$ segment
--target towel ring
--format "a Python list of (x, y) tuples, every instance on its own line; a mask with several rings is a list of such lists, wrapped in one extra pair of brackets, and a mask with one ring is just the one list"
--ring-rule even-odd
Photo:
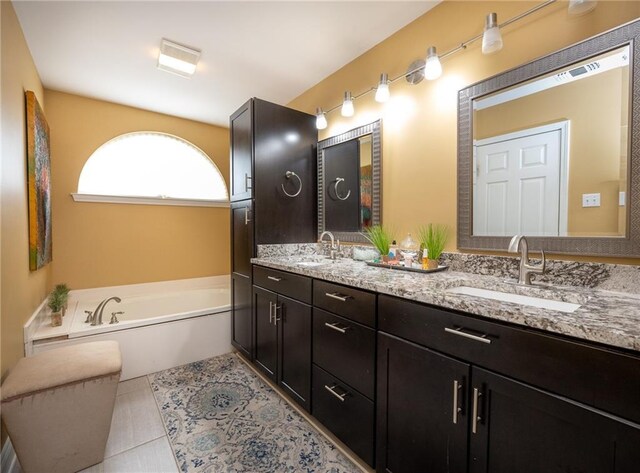
[(294, 198), (298, 196), (301, 192), (303, 187), (303, 184), (300, 177), (294, 172), (292, 171), (287, 171), (284, 176), (288, 179), (289, 179), (293, 177), (297, 179), (298, 181), (299, 186), (298, 191), (292, 194), (288, 193), (285, 189), (284, 184), (281, 184), (282, 190), (288, 197)]
[(334, 184), (334, 189), (336, 196), (339, 200), (344, 201), (346, 200), (350, 197), (351, 191), (349, 189), (345, 197), (340, 197), (338, 190), (338, 186), (340, 183), (345, 181), (345, 179), (340, 177), (337, 177)]

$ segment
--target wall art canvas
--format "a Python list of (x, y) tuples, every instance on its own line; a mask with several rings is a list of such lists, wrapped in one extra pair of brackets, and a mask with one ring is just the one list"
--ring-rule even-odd
[(28, 200), (29, 226), (29, 262), (30, 270), (34, 271), (43, 267), (52, 260), (51, 190), (50, 178), (51, 174), (50, 151), (49, 128), (43, 112), (34, 93), (26, 90), (27, 146)]

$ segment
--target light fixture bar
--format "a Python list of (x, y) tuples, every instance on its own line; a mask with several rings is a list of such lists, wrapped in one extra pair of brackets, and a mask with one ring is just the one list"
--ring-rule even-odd
[[(559, 0), (547, 0), (546, 2), (539, 4), (524, 12), (511, 18), (500, 24), (497, 26), (501, 29), (557, 2)], [(438, 56), (441, 62), (445, 58), (461, 50), (465, 49), (470, 45), (475, 42), (482, 39), (485, 31), (461, 43), (455, 47)], [(403, 73), (389, 80), (388, 84), (390, 85), (395, 82), (423, 69), (424, 69), (424, 65), (421, 66)], [(363, 96), (376, 91), (376, 87), (374, 86), (351, 98), (355, 100)], [(342, 107), (342, 103), (326, 110), (325, 114), (330, 113)]]

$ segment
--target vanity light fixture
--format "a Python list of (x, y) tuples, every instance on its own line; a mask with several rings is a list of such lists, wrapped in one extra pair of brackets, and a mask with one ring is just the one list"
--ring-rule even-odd
[(198, 61), (202, 51), (173, 42), (163, 38), (161, 44), (157, 67), (162, 70), (187, 78), (189, 78), (195, 73)]
[(342, 116), (347, 117), (352, 117), (354, 114), (354, 110), (353, 99), (351, 93), (352, 92), (347, 91), (344, 95), (344, 100), (342, 105), (341, 114)]
[(426, 80), (434, 80), (440, 77), (442, 73), (442, 67), (438, 56), (436, 50), (435, 46), (430, 46), (427, 52), (427, 56), (424, 73)]
[(388, 75), (385, 73), (381, 73), (380, 80), (376, 90), (375, 96), (375, 100), (380, 103), (383, 103), (388, 101), (390, 97), (389, 84)]
[(490, 54), (498, 51), (503, 48), (503, 42), (497, 20), (497, 13), (490, 13), (486, 16), (485, 27), (482, 42), (482, 54)]
[[(499, 51), (503, 46), (500, 29), (531, 15), (559, 1), (557, 0), (547, 0), (508, 20), (499, 25), (497, 21), (497, 13), (491, 13), (486, 16), (484, 32), (461, 43), (442, 54), (438, 55), (434, 46), (429, 47), (426, 60), (418, 59), (411, 64), (406, 72), (391, 79), (385, 74), (381, 75), (381, 80), (377, 87), (372, 87), (353, 97), (350, 92), (345, 92), (345, 97), (343, 103), (327, 110), (327, 114), (341, 107), (341, 114), (345, 117), (351, 117), (354, 113), (354, 100), (375, 91), (375, 99), (379, 102), (383, 102), (382, 98), (389, 98), (389, 85), (403, 78), (413, 85), (420, 83), (424, 78), (431, 80), (437, 79), (442, 73), (441, 60), (460, 51), (467, 49), (469, 45), (482, 39), (482, 54), (488, 54)], [(569, 0), (568, 10), (571, 15), (579, 15), (593, 11), (597, 4), (597, 0)], [(323, 118), (326, 123), (326, 118), (323, 111)]]
[(570, 0), (569, 3), (568, 10), (569, 14), (574, 15), (580, 15), (585, 14), (593, 10), (597, 5), (597, 1), (593, 0)]
[(316, 128), (320, 130), (327, 128), (327, 122), (325, 114), (322, 108), (317, 108), (316, 111)]

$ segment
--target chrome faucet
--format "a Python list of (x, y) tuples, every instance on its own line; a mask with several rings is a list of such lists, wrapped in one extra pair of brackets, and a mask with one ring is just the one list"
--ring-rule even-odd
[(332, 233), (328, 231), (323, 231), (319, 238), (318, 242), (322, 249), (324, 235), (329, 235), (331, 244), (330, 249), (330, 258), (335, 261), (337, 252), (340, 251), (340, 244), (339, 240), (335, 241)]
[(529, 264), (528, 245), (526, 238), (522, 235), (515, 235), (510, 242), (508, 250), (511, 253), (517, 253), (519, 250), (521, 255), (519, 266), (519, 270), (518, 283), (520, 284), (531, 285), (531, 274), (544, 274), (546, 267), (546, 260), (544, 250), (541, 250), (542, 258), (542, 265), (536, 266)]
[(118, 297), (114, 296), (104, 300), (101, 302), (99, 304), (93, 313), (91, 320), (91, 325), (93, 326), (102, 324), (102, 317), (104, 308), (109, 301), (114, 300), (119, 304), (122, 300)]

